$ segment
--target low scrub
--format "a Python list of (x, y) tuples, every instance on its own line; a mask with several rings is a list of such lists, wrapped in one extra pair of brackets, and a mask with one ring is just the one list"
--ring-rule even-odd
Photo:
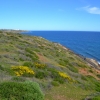
[(93, 100), (100, 100), (100, 96), (97, 96), (92, 99)]
[(33, 76), (35, 72), (30, 68), (26, 66), (15, 66), (11, 67), (11, 68), (17, 77), (18, 76)]
[(0, 100), (44, 100), (44, 96), (41, 90), (40, 89), (39, 85), (37, 83), (33, 82), (32, 82), (26, 81), (28, 82), (4, 82), (0, 83)]
[(35, 77), (41, 79), (46, 78), (48, 76), (48, 72), (41, 71), (37, 71), (35, 74)]
[(37, 63), (34, 64), (36, 68), (45, 68), (47, 66), (45, 64)]
[(53, 81), (50, 83), (54, 86), (59, 86), (59, 83), (57, 81)]

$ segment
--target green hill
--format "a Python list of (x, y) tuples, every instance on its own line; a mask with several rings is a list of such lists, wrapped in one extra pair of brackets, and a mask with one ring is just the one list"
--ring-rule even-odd
[[(20, 83), (26, 84), (25, 82), (29, 81), (38, 83), (44, 96), (44, 100), (85, 100), (85, 98), (95, 98), (90, 100), (100, 100), (99, 94), (100, 90), (100, 70), (97, 69), (92, 67), (91, 66), (88, 62), (81, 57), (77, 55), (73, 52), (67, 48), (58, 43), (54, 43), (47, 40), (41, 37), (31, 36), (20, 34), (16, 32), (18, 31), (6, 31), (2, 30), (4, 31), (0, 31), (0, 81), (1, 85), (0, 86), (2, 86), (2, 82), (9, 82), (5, 84), (7, 84), (11, 81), (11, 84), (19, 83), (20, 86), (22, 84)], [(18, 100), (20, 99), (14, 99), (17, 98), (15, 94), (8, 99), (4, 98), (5, 96), (6, 95), (2, 96), (2, 90), (1, 88), (0, 95), (0, 100)], [(19, 100), (42, 100), (43, 99), (25, 98), (22, 99)], [(23, 94), (25, 91), (25, 89), (23, 89)], [(31, 96), (29, 94), (29, 97), (33, 97)], [(13, 90), (14, 91), (17, 89)]]

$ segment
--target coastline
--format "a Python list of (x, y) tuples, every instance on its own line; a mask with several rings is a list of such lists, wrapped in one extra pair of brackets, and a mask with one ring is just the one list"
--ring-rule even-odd
[(65, 49), (68, 50), (82, 59), (86, 62), (92, 67), (97, 69), (100, 70), (100, 62), (99, 62), (96, 60), (95, 59), (86, 57), (80, 54), (76, 53), (70, 49), (66, 47), (59, 43), (55, 43), (61, 46)]
[[(89, 58), (84, 56), (84, 55), (79, 54), (75, 52), (69, 48), (65, 46), (64, 45), (59, 43), (60, 42), (56, 42), (50, 41), (53, 43), (57, 44), (61, 46), (65, 49), (70, 51), (76, 55), (81, 58), (90, 65), (90, 66), (100, 70), (100, 62), (93, 58)], [(31, 32), (29, 31), (22, 31), (19, 33), (24, 34), (21, 32)], [(47, 38), (42, 37), (45, 39)], [(27, 35), (29, 35), (28, 33)], [(32, 36), (34, 36), (33, 34)], [(40, 36), (39, 35), (39, 37), (40, 37)]]
[[(90, 35), (91, 32), (88, 33), (85, 32), (84, 31), (80, 33), (81, 32), (73, 31), (34, 31), (30, 30), (30, 31), (25, 32), (25, 34), (32, 36), (40, 36), (50, 41), (59, 43), (65, 46), (66, 47), (68, 47), (72, 50), (78, 54), (82, 55), (87, 58), (95, 59), (96, 61), (100, 62), (100, 58), (99, 54), (100, 55), (98, 46), (100, 43), (98, 42), (100, 42), (98, 37), (99, 37), (98, 33), (96, 36), (94, 32)], [(96, 41), (99, 43), (94, 42)], [(24, 33), (24, 32), (22, 33), (23, 35)], [(82, 35), (82, 36), (80, 35), (81, 33)], [(87, 38), (90, 37), (92, 38)], [(78, 40), (77, 38), (78, 36)]]

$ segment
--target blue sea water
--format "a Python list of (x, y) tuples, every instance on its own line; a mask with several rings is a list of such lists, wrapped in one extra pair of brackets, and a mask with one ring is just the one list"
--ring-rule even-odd
[(27, 32), (24, 32), (24, 34), (39, 36), (40, 36), (49, 40), (53, 42), (57, 42), (61, 44), (70, 49), (76, 53), (84, 56), (85, 57), (92, 58), (98, 61), (99, 63), (100, 61), (100, 32), (96, 32), (84, 31), (31, 31)]

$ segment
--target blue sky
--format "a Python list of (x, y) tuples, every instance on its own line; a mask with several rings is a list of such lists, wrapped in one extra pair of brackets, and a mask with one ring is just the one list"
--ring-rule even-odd
[(34, 30), (67, 30), (88, 31), (100, 31), (100, 0), (0, 0), (0, 29), (15, 29)]

